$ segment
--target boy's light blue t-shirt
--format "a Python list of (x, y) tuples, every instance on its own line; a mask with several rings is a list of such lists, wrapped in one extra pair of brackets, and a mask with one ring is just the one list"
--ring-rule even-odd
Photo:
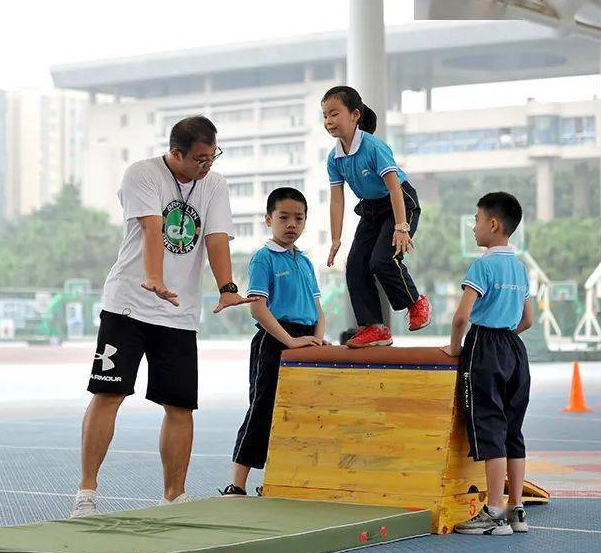
[(409, 180), (405, 172), (400, 169), (397, 165), (390, 147), (380, 139), (366, 132), (357, 129), (353, 138), (348, 154), (345, 154), (339, 138), (335, 147), (328, 156), (327, 167), (330, 184), (333, 186), (342, 184), (346, 181), (357, 197), (361, 199), (379, 199), (388, 195), (389, 191), (383, 179), (384, 175), (390, 172), (396, 172), (400, 183)]
[(472, 263), (462, 284), (462, 288), (468, 286), (476, 291), (479, 297), (474, 304), (470, 318), (471, 323), (492, 328), (508, 328), (514, 331), (521, 319), (523, 313), (525, 301), (529, 296), (529, 280), (525, 265), (518, 259), (511, 248), (503, 246), (488, 248), (486, 253)]
[(296, 249), (292, 252), (270, 240), (266, 245), (255, 253), (251, 259), (249, 266), (249, 278), (247, 295), (259, 295), (267, 298), (267, 306), (277, 320), (311, 326), (318, 322), (318, 312), (315, 299), (320, 297), (320, 292), (312, 263), (300, 250)]

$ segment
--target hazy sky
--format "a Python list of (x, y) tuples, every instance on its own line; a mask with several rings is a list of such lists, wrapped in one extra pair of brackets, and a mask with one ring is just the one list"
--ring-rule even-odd
[[(0, 25), (0, 88), (9, 89), (52, 86), (48, 67), (57, 64), (196, 47), (206, 45), (282, 37), (348, 28), (348, 0), (177, 0), (171, 2), (152, 0), (105, 0), (101, 2), (86, 0), (23, 0), (3, 3)], [(600, 94), (601, 76), (573, 78), (536, 81), (498, 85), (482, 85), (435, 90), (433, 94), (434, 109), (459, 109), (524, 103), (529, 96), (541, 101), (563, 101), (589, 99)], [(413, 0), (384, 0), (386, 25), (400, 25), (413, 19)], [(404, 111), (423, 110), (423, 98), (421, 94), (408, 92), (404, 96)]]
[[(55, 64), (189, 48), (207, 45), (289, 36), (348, 28), (348, 0), (185, 0), (164, 1), (116, 0), (22, 0), (3, 3), (0, 21), (0, 88), (11, 88), (46, 85), (51, 84), (48, 67)], [(413, 20), (413, 0), (385, 0), (385, 21), (388, 26)]]

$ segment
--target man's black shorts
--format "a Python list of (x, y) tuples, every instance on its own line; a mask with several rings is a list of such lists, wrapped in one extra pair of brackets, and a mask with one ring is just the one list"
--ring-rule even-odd
[(141, 358), (145, 353), (148, 363), (148, 384), (146, 398), (155, 403), (189, 409), (197, 409), (198, 377), (196, 331), (177, 329), (146, 323), (132, 318), (128, 316), (102, 311), (100, 315), (101, 323), (98, 334), (97, 347), (88, 388), (89, 392), (130, 395), (134, 393), (134, 386)]
[(465, 410), (466, 422), (471, 448), (470, 454), (476, 461), (497, 458), (522, 459), (526, 456), (522, 426), (529, 400), (530, 378), (527, 354), (524, 344), (515, 332), (507, 329), (493, 329), (473, 324), (466, 337), (460, 363), (462, 402)]

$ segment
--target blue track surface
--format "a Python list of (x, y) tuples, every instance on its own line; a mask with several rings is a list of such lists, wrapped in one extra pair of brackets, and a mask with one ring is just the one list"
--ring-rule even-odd
[[(528, 508), (529, 522), (533, 528), (529, 534), (506, 537), (432, 536), (372, 548), (373, 553), (412, 552), (531, 552), (535, 551), (593, 553), (601, 550), (601, 409), (585, 415), (566, 415), (559, 412), (568, 398), (565, 383), (562, 379), (534, 385), (531, 404), (525, 427), (526, 438), (532, 460), (528, 476), (535, 482), (570, 497), (556, 498), (548, 505)], [(79, 477), (79, 446), (81, 418), (79, 412), (59, 417), (46, 412), (34, 416), (0, 419), (0, 526), (67, 517)], [(125, 406), (119, 416), (115, 438), (102, 470), (99, 491), (102, 496), (101, 510), (106, 511), (152, 506), (159, 498), (162, 488), (161, 466), (157, 448), (161, 409), (142, 411)], [(244, 413), (244, 405), (236, 409), (202, 409), (196, 416), (195, 445), (188, 478), (188, 491), (202, 497), (216, 495), (216, 488), (230, 482), (230, 454), (237, 430)], [(601, 405), (601, 365), (591, 365), (582, 373), (598, 375), (587, 389), (587, 402), (592, 408)], [(262, 475), (252, 472), (249, 490), (260, 484)], [(573, 497), (598, 494), (599, 499)]]

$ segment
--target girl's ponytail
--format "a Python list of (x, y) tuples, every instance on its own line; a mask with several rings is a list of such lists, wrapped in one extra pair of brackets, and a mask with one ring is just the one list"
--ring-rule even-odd
[(375, 132), (377, 125), (377, 116), (375, 112), (365, 104), (362, 104), (361, 115), (358, 124), (360, 129), (371, 134)]

